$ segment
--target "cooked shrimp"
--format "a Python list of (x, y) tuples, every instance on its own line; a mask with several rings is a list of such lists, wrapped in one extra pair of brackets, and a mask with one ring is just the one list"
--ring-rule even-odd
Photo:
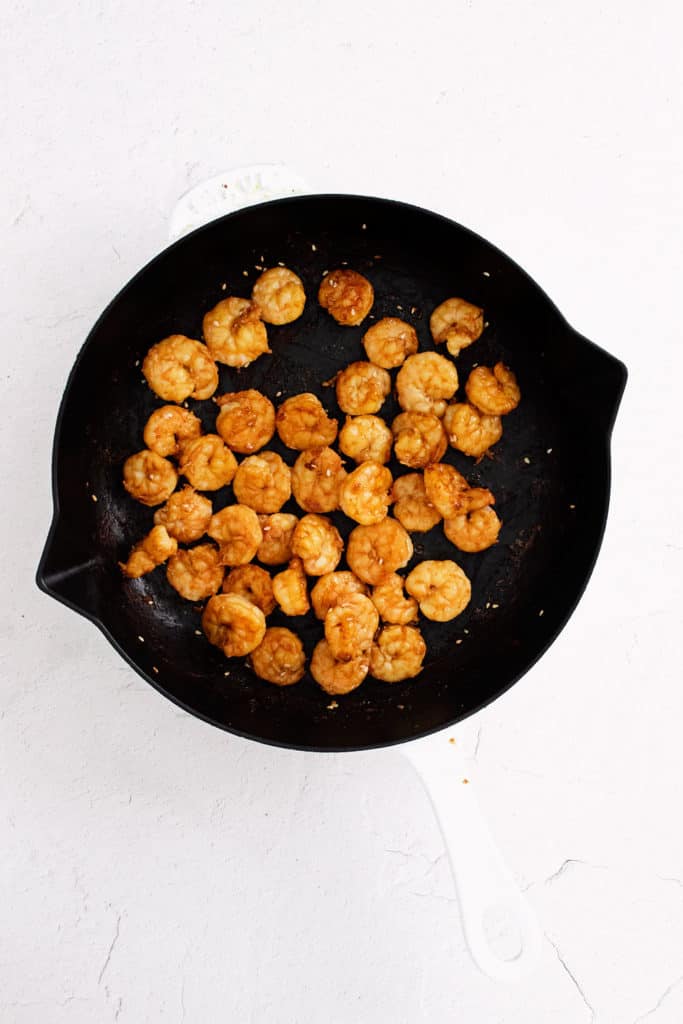
[(240, 504), (233, 504), (222, 509), (212, 516), (207, 532), (210, 537), (219, 543), (221, 564), (233, 566), (246, 564), (253, 559), (263, 538), (257, 515), (252, 509)]
[(423, 413), (430, 413), (441, 418), (446, 410), (447, 403), (455, 393), (458, 387), (458, 376), (456, 368), (451, 361), (437, 353), (428, 351), (409, 356), (397, 374), (396, 385), (399, 404), (404, 411)]
[(208, 399), (214, 392), (218, 384), (218, 373), (216, 365), (207, 348), (200, 342), (182, 335), (172, 335), (151, 347), (142, 363), (142, 371), (150, 388), (163, 400), (169, 402), (181, 402), (190, 397), (199, 400)]
[(370, 674), (377, 679), (388, 682), (396, 682), (415, 677), (420, 673), (427, 648), (419, 629), (405, 625), (398, 624), (387, 626), (383, 628), (371, 650)]
[(169, 536), (164, 526), (158, 524), (147, 535), (132, 548), (126, 563), (119, 563), (121, 569), (128, 578), (137, 578), (150, 572), (176, 553), (178, 547), (177, 541)]
[(447, 449), (447, 438), (440, 419), (431, 413), (423, 413), (405, 412), (396, 417), (392, 424), (392, 432), (394, 436), (394, 450), (397, 460), (404, 465), (414, 469), (420, 469), (440, 459)]
[(276, 266), (268, 269), (260, 275), (253, 286), (252, 297), (260, 309), (262, 318), (266, 323), (277, 325), (287, 324), (301, 316), (305, 305), (306, 297), (302, 281), (294, 272), (285, 267)]
[(345, 424), (340, 431), (338, 440), (339, 448), (343, 453), (358, 463), (370, 460), (381, 463), (387, 463), (391, 457), (392, 435), (390, 430), (382, 419), (373, 415), (363, 415), (355, 417), (347, 417)]
[(184, 598), (190, 601), (197, 602), (216, 594), (220, 589), (225, 570), (220, 563), (218, 549), (212, 544), (202, 544), (190, 549), (180, 550), (169, 560), (167, 568), (167, 581)]
[(353, 594), (328, 611), (324, 621), (325, 637), (335, 658), (341, 661), (349, 661), (368, 651), (372, 645), (374, 636), (379, 626), (379, 615), (372, 601), (362, 594)]
[(453, 403), (447, 407), (443, 420), (449, 443), (454, 448), (469, 456), (481, 457), (502, 437), (502, 424), (499, 416), (486, 415), (469, 403)]
[(376, 585), (407, 564), (413, 553), (413, 545), (409, 535), (395, 519), (385, 518), (382, 522), (368, 526), (360, 525), (351, 532), (347, 543), (346, 558), (350, 568), (362, 582)]
[(227, 593), (233, 593), (241, 595), (254, 604), (267, 616), (275, 609), (276, 603), (273, 593), (272, 581), (270, 575), (263, 569), (252, 564), (246, 564), (232, 568), (223, 581), (222, 592)]
[(435, 308), (430, 318), (430, 329), (435, 343), (441, 343), (445, 341), (449, 352), (455, 358), (459, 352), (481, 336), (484, 326), (482, 309), (460, 298), (449, 298)]
[(166, 501), (174, 490), (178, 480), (176, 471), (172, 464), (153, 451), (143, 450), (129, 457), (124, 464), (123, 473), (124, 487), (133, 498), (148, 506), (158, 505)]
[(370, 656), (368, 651), (349, 661), (338, 661), (334, 656), (327, 641), (323, 638), (315, 647), (310, 664), (311, 675), (326, 693), (333, 696), (349, 693), (360, 685), (368, 674)]
[(508, 414), (518, 406), (521, 397), (521, 393), (514, 373), (500, 361), (492, 369), (484, 366), (478, 366), (472, 370), (465, 386), (465, 390), (469, 401), (483, 413), (493, 416), (500, 416)]
[(144, 428), (143, 437), (146, 447), (164, 457), (177, 455), (183, 442), (201, 436), (201, 422), (197, 416), (178, 405), (166, 405), (155, 410), (150, 416)]
[(219, 594), (209, 599), (202, 615), (202, 627), (210, 643), (220, 648), (227, 657), (243, 656), (252, 652), (263, 640), (266, 629), (265, 618), (262, 611), (255, 605), (242, 596), (235, 594)]
[(183, 444), (179, 462), (179, 470), (189, 481), (192, 486), (199, 490), (217, 490), (231, 482), (237, 469), (237, 460), (218, 434), (207, 434)]
[(276, 418), (276, 429), (281, 440), (289, 448), (300, 450), (331, 445), (337, 437), (337, 420), (328, 417), (319, 399), (313, 393), (302, 393), (288, 399), (280, 405)]
[(360, 324), (370, 311), (374, 301), (374, 290), (369, 280), (353, 270), (339, 269), (330, 272), (323, 279), (319, 288), (318, 299), (321, 306), (328, 311), (339, 324), (353, 326)]
[(374, 414), (380, 409), (391, 389), (391, 377), (387, 371), (369, 362), (359, 361), (350, 364), (336, 376), (336, 394), (339, 407), (346, 413), (352, 415), (361, 415)]
[(450, 621), (462, 612), (470, 601), (471, 593), (470, 581), (464, 572), (455, 562), (448, 560), (426, 560), (414, 568), (407, 577), (405, 585), (409, 594), (417, 599), (421, 611), (429, 620), (441, 622)]
[(305, 511), (325, 513), (333, 511), (339, 507), (340, 488), (346, 476), (340, 456), (329, 447), (314, 447), (300, 454), (292, 470), (292, 491), (297, 502)]
[(273, 593), (278, 604), (286, 616), (299, 616), (305, 614), (310, 608), (310, 604), (306, 584), (306, 577), (301, 559), (294, 556), (290, 561), (287, 569), (275, 575), (272, 581)]
[(221, 407), (216, 422), (216, 430), (232, 451), (244, 454), (252, 454), (265, 446), (271, 439), (275, 430), (275, 409), (269, 399), (258, 391), (251, 389), (243, 391), (225, 394), (214, 400)]
[(165, 526), (169, 534), (181, 543), (190, 543), (199, 539), (206, 533), (212, 514), (212, 503), (208, 498), (194, 491), (191, 486), (186, 486), (170, 495), (166, 503), (154, 513), (154, 522)]
[(423, 476), (419, 473), (410, 473), (396, 479), (393, 484), (392, 493), (394, 504), (393, 511), (396, 518), (409, 532), (427, 532), (441, 520), (441, 515), (427, 498)]
[(497, 541), (501, 526), (501, 522), (494, 510), (488, 506), (466, 514), (459, 515), (444, 520), (444, 532), (446, 536), (456, 547), (465, 552), (480, 552), (494, 545)]
[(387, 467), (373, 461), (367, 461), (360, 464), (357, 468), (347, 475), (340, 489), (340, 505), (343, 512), (350, 518), (363, 525), (381, 522), (386, 516), (391, 500), (392, 475)]
[(261, 317), (258, 305), (246, 299), (232, 296), (221, 301), (203, 317), (203, 331), (207, 346), (214, 360), (237, 368), (247, 366), (264, 353), (270, 352), (266, 329)]
[(321, 576), (313, 587), (310, 595), (315, 615), (319, 619), (324, 620), (328, 611), (344, 601), (353, 594), (368, 595), (368, 587), (351, 571), (337, 571), (327, 573)]
[(276, 513), (272, 515), (259, 515), (258, 519), (262, 531), (263, 539), (257, 551), (257, 559), (267, 565), (278, 565), (289, 561), (292, 556), (291, 543), (293, 532), (298, 520), (295, 515), (286, 513)]
[(391, 317), (384, 317), (367, 330), (362, 340), (368, 359), (373, 363), (386, 369), (394, 368), (402, 365), (406, 357), (418, 351), (418, 339), (415, 329), (409, 324), (399, 318)]
[(233, 490), (237, 501), (252, 508), (259, 513), (277, 513), (291, 496), (291, 470), (279, 455), (271, 451), (265, 451), (258, 454), (247, 457), (238, 467), (233, 480)]
[(255, 673), (259, 678), (279, 686), (286, 686), (294, 684), (302, 678), (305, 668), (305, 655), (302, 642), (292, 631), (283, 627), (271, 627), (266, 630), (262, 643), (250, 654), (250, 663)]
[(417, 601), (412, 597), (407, 597), (404, 592), (404, 579), (395, 573), (373, 588), (371, 598), (377, 609), (382, 620), (388, 623), (403, 625), (416, 621), (418, 616), (418, 608)]
[(427, 498), (444, 518), (448, 518), (476, 510), (495, 503), (495, 498), (489, 490), (484, 488), (472, 488), (464, 477), (453, 466), (443, 463), (436, 463), (425, 468), (424, 481)]
[(294, 555), (301, 558), (305, 572), (312, 576), (319, 576), (333, 572), (340, 560), (344, 545), (338, 530), (326, 516), (315, 514), (307, 514), (301, 518), (294, 530), (291, 547)]

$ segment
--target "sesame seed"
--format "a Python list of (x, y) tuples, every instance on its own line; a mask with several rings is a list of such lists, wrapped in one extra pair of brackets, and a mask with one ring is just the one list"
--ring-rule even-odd
[(454, 737), (450, 737), (449, 739), (449, 743), (455, 745), (456, 741)]
[(283, 393), (282, 391), (278, 391), (275, 397), (280, 397)]
[(492, 606), (491, 605), (490, 602), (487, 602), (485, 606), (487, 610), (488, 609)]
[(285, 266), (285, 263), (282, 261), (278, 261), (278, 266), (283, 267)]
[(144, 643), (144, 637), (140, 635), (138, 635), (137, 640), (138, 638), (139, 642)]
[(469, 782), (470, 781), (466, 778), (463, 778), (462, 783), (464, 784), (468, 784)]
[(254, 268), (259, 271), (263, 271), (264, 270), (264, 266), (256, 264)]
[(248, 271), (244, 270), (243, 269), (242, 274), (243, 276), (247, 277), (248, 275)]
[(415, 314), (417, 311), (417, 307), (413, 306), (410, 308), (411, 315), (415, 315)]
[(221, 323), (217, 320), (213, 320), (213, 326), (214, 326), (218, 327), (220, 324)]
[(489, 272), (487, 271), (483, 271), (483, 276), (488, 277), (490, 277), (491, 276)]
[(311, 244), (311, 248), (313, 252), (317, 251), (317, 247), (315, 244)]
[(367, 226), (364, 222), (361, 226), (362, 231), (367, 229)]
[(498, 603), (494, 603), (490, 606), (494, 609), (500, 608)]
[(159, 670), (158, 670), (157, 666), (152, 666), (152, 669), (155, 674), (158, 674)]
[(402, 704), (398, 704), (397, 707), (401, 711), (405, 709), (405, 706)]
[(327, 705), (327, 709), (330, 710), (334, 710), (338, 708), (339, 706), (338, 702), (334, 701), (331, 702), (331, 703)]
[(230, 672), (225, 670), (224, 675), (226, 677), (230, 676)]
[(397, 305), (397, 310), (402, 311), (403, 311), (403, 306), (398, 304)]
[(327, 269), (322, 272), (322, 276), (324, 277), (328, 275), (329, 271)]
[(227, 288), (227, 283), (225, 282), (224, 281), (221, 285), (221, 290), (225, 291)]
[(455, 641), (456, 645), (459, 645), (463, 642), (461, 638), (460, 638)]
[(483, 326), (486, 328), (489, 326), (489, 322), (487, 321), (485, 321)]
[(469, 630), (468, 629), (464, 629), (463, 631), (465, 634), (469, 634)]
[(202, 634), (201, 630), (195, 630), (195, 635), (201, 636)]
[(91, 494), (91, 497), (92, 501), (96, 503), (98, 501), (98, 497), (94, 494)]
[(542, 617), (544, 613), (544, 609), (541, 609), (538, 614), (539, 614), (539, 617)]
[(546, 454), (551, 454), (553, 450), (552, 448), (548, 448), (546, 451)]
[(523, 460), (525, 464), (529, 465), (531, 461), (528, 456), (525, 456)]
[(261, 264), (265, 264), (265, 260), (263, 254), (261, 254), (260, 258), (260, 262)]
[(136, 366), (136, 367), (140, 365), (140, 359), (136, 360), (134, 365)]
[(574, 510), (576, 507), (576, 505), (574, 504), (570, 504), (569, 507), (570, 510)]

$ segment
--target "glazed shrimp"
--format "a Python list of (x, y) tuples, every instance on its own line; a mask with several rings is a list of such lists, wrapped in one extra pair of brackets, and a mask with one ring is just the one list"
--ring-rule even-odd
[(147, 448), (164, 457), (177, 455), (183, 442), (201, 436), (201, 422), (197, 416), (180, 406), (176, 405), (166, 405), (155, 410), (148, 419), (143, 432), (143, 438)]
[(370, 460), (381, 463), (387, 463), (391, 457), (392, 435), (390, 430), (382, 419), (374, 415), (363, 415), (354, 417), (347, 417), (346, 421), (339, 433), (338, 443), (340, 451), (356, 462), (361, 463)]
[(360, 464), (357, 468), (347, 475), (340, 489), (340, 505), (343, 512), (350, 518), (363, 525), (378, 523), (386, 517), (391, 500), (392, 474), (386, 466), (374, 461), (367, 461)]
[(221, 301), (203, 317), (203, 331), (207, 346), (214, 360), (235, 367), (246, 367), (261, 355), (269, 352), (267, 333), (257, 304), (246, 299), (232, 296)]
[(395, 624), (383, 628), (371, 650), (370, 674), (381, 681), (396, 682), (416, 677), (421, 671), (427, 648), (419, 629), (405, 625)]
[(315, 680), (325, 692), (333, 696), (349, 693), (360, 685), (368, 674), (370, 656), (367, 652), (349, 661), (338, 661), (334, 656), (327, 641), (323, 639), (316, 645), (311, 659), (310, 668), (311, 674)]
[(272, 581), (270, 575), (263, 569), (252, 564), (244, 564), (232, 568), (223, 581), (222, 589), (223, 593), (229, 593), (238, 594), (257, 606), (266, 617), (275, 609), (276, 603), (273, 593)]
[(257, 551), (257, 559), (267, 565), (278, 565), (288, 562), (292, 556), (291, 544), (293, 533), (298, 521), (296, 515), (285, 513), (277, 513), (270, 515), (259, 515), (258, 519), (262, 531), (263, 539)]
[(467, 455), (480, 458), (502, 437), (502, 424), (499, 416), (486, 415), (470, 403), (455, 403), (448, 406), (443, 418), (443, 422), (450, 446)]
[(262, 642), (266, 629), (265, 618), (261, 610), (245, 598), (236, 594), (219, 594), (209, 599), (202, 615), (202, 626), (209, 642), (221, 649), (227, 658), (248, 655)]
[(267, 445), (275, 433), (275, 408), (268, 398), (256, 390), (250, 389), (243, 391), (224, 394), (215, 400), (220, 409), (216, 422), (216, 431), (232, 451), (244, 454), (252, 454)]
[(304, 615), (310, 608), (310, 604), (306, 584), (306, 577), (301, 559), (294, 556), (290, 561), (287, 569), (275, 575), (272, 582), (274, 595), (277, 602), (284, 614), (290, 616), (297, 616)]
[(350, 364), (337, 375), (335, 383), (337, 401), (343, 412), (352, 415), (365, 415), (377, 413), (391, 389), (391, 377), (387, 371), (369, 362), (359, 361)]
[(367, 330), (363, 338), (363, 345), (369, 360), (376, 365), (388, 369), (394, 368), (402, 365), (407, 356), (414, 354), (418, 351), (418, 338), (414, 328), (403, 320), (393, 317), (384, 317)]
[(329, 610), (324, 621), (325, 638), (335, 659), (341, 661), (349, 661), (368, 651), (372, 645), (374, 636), (379, 626), (379, 615), (372, 601), (361, 593), (348, 596), (345, 601)]
[(294, 555), (301, 558), (305, 572), (312, 576), (319, 576), (333, 572), (340, 560), (344, 545), (341, 536), (331, 521), (325, 516), (314, 514), (307, 514), (301, 518), (294, 530), (291, 547)]
[(471, 584), (465, 573), (456, 563), (449, 560), (428, 560), (422, 562), (411, 571), (406, 580), (405, 586), (408, 593), (418, 601), (420, 610), (425, 617), (433, 621), (442, 622), (450, 621), (462, 612), (469, 603), (471, 595)]
[(277, 513), (291, 496), (291, 471), (279, 455), (271, 451), (265, 451), (258, 454), (247, 457), (238, 467), (233, 480), (233, 490), (237, 501), (252, 508), (259, 513)]
[(285, 267), (276, 266), (268, 269), (260, 275), (253, 286), (252, 297), (260, 309), (262, 318), (266, 323), (277, 325), (287, 324), (297, 319), (303, 313), (306, 297), (302, 281), (294, 272)]
[(303, 677), (305, 668), (305, 654), (301, 640), (289, 629), (282, 627), (271, 627), (266, 630), (262, 643), (250, 654), (251, 667), (259, 678), (279, 686), (293, 685)]
[(179, 462), (179, 470), (189, 481), (192, 486), (199, 490), (217, 490), (231, 482), (237, 470), (237, 462), (234, 456), (224, 443), (221, 437), (215, 434), (207, 434), (183, 444)]
[(380, 523), (367, 526), (360, 525), (351, 532), (347, 542), (346, 559), (351, 570), (364, 582), (374, 586), (408, 563), (413, 553), (413, 545), (409, 535), (395, 519), (387, 518)]
[(408, 357), (399, 371), (396, 380), (396, 386), (399, 404), (404, 411), (423, 413), (430, 413), (440, 418), (444, 414), (448, 402), (454, 395), (458, 387), (458, 375), (454, 363), (435, 352), (423, 352)]
[(148, 573), (174, 555), (178, 548), (177, 541), (169, 536), (164, 526), (160, 525), (154, 527), (147, 536), (146, 536), (133, 547), (126, 563), (118, 563), (124, 575), (130, 578), (138, 578)]
[(167, 500), (176, 487), (178, 476), (172, 464), (153, 451), (144, 450), (129, 457), (124, 464), (123, 473), (123, 482), (125, 488), (131, 496), (143, 504), (149, 506), (159, 505)]
[(397, 520), (410, 532), (427, 532), (441, 520), (441, 515), (427, 497), (423, 477), (421, 473), (410, 473), (396, 479), (393, 484), (392, 495), (394, 503), (393, 513)]
[(154, 517), (155, 524), (165, 525), (169, 535), (182, 543), (190, 543), (199, 539), (206, 533), (212, 514), (212, 502), (204, 496), (195, 492), (191, 486), (185, 486), (180, 490), (173, 493), (164, 505), (155, 512)]
[(414, 469), (419, 469), (439, 460), (444, 455), (448, 444), (445, 432), (440, 419), (430, 413), (422, 413), (406, 412), (396, 417), (392, 424), (395, 456), (400, 463)]
[(292, 470), (292, 492), (297, 502), (305, 511), (323, 513), (334, 511), (339, 507), (340, 490), (346, 475), (340, 457), (330, 447), (316, 447), (305, 451), (298, 457)]
[(427, 498), (444, 518), (451, 518), (495, 503), (495, 498), (489, 490), (484, 488), (472, 488), (464, 477), (454, 467), (444, 463), (436, 463), (425, 468), (424, 481)]
[(368, 587), (351, 571), (338, 571), (327, 573), (321, 576), (313, 587), (310, 595), (315, 615), (319, 620), (324, 620), (328, 612), (354, 594), (368, 595)]
[(263, 538), (257, 515), (252, 509), (240, 504), (235, 504), (223, 508), (212, 516), (207, 532), (210, 537), (219, 543), (220, 560), (223, 565), (233, 566), (246, 564), (253, 559)]
[(337, 437), (337, 420), (328, 417), (319, 399), (313, 393), (302, 393), (288, 399), (279, 406), (276, 418), (276, 428), (281, 441), (289, 448), (300, 450), (331, 445)]
[(360, 324), (370, 311), (374, 301), (374, 290), (369, 280), (353, 270), (340, 269), (332, 271), (324, 277), (319, 288), (318, 299), (321, 306), (328, 311), (339, 324), (353, 326)]
[(486, 415), (495, 416), (500, 416), (508, 414), (518, 406), (521, 398), (521, 393), (514, 373), (500, 361), (492, 369), (484, 366), (478, 366), (472, 370), (465, 386), (465, 391), (470, 402)]
[(149, 386), (159, 397), (168, 402), (182, 402), (189, 397), (199, 400), (208, 399), (214, 392), (218, 384), (218, 372), (214, 361), (206, 346), (195, 340), (182, 335), (172, 335), (151, 347), (142, 363), (142, 372)]
[(407, 597), (404, 592), (404, 579), (394, 572), (382, 582), (375, 586), (372, 591), (371, 598), (382, 620), (387, 623), (403, 625), (416, 621), (418, 616), (418, 603), (413, 597)]
[(465, 552), (480, 552), (496, 544), (502, 523), (496, 513), (491, 507), (487, 506), (466, 514), (459, 515), (444, 520), (444, 534), (456, 547)]
[(169, 584), (186, 600), (197, 602), (216, 594), (220, 590), (225, 571), (219, 560), (219, 550), (212, 544), (203, 544), (187, 550), (180, 550), (169, 559), (166, 573)]
[(482, 309), (460, 298), (453, 297), (446, 300), (435, 308), (430, 318), (430, 328), (435, 344), (446, 342), (447, 348), (450, 354), (455, 357), (466, 347), (481, 336), (484, 328), (483, 313)]

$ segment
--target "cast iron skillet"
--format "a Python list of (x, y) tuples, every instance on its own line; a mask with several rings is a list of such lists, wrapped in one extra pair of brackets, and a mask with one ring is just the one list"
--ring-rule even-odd
[[(209, 224), (171, 246), (139, 272), (106, 309), (88, 336), (69, 378), (57, 422), (53, 459), (54, 518), (36, 577), (42, 590), (94, 622), (131, 666), (169, 699), (207, 721), (250, 739), (308, 750), (348, 750), (381, 746), (424, 735), (459, 721), (499, 696), (528, 670), (563, 628), (587, 583), (601, 543), (608, 508), (610, 434), (627, 375), (623, 364), (575, 332), (531, 278), (497, 248), (449, 219), (403, 203), (346, 195), (294, 197), (245, 209)], [(418, 680), (390, 685), (369, 679), (358, 690), (332, 703), (308, 675), (295, 687), (280, 689), (258, 680), (241, 660), (228, 661), (199, 634), (199, 611), (172, 591), (161, 568), (137, 581), (125, 581), (116, 564), (151, 526), (152, 513), (127, 496), (120, 481), (124, 458), (143, 447), (142, 430), (149, 412), (163, 403), (145, 386), (139, 366), (149, 346), (172, 332), (201, 338), (202, 314), (228, 293), (248, 295), (260, 268), (280, 261), (301, 275), (309, 298), (302, 318), (291, 325), (268, 328), (272, 352), (241, 373), (221, 366), (219, 392), (257, 387), (276, 402), (301, 391), (314, 391), (343, 423), (332, 388), (321, 386), (344, 364), (364, 356), (360, 338), (371, 321), (358, 328), (339, 327), (315, 300), (323, 271), (346, 263), (369, 277), (376, 291), (373, 316), (397, 315), (415, 324), (422, 349), (433, 348), (428, 328), (429, 312), (444, 298), (456, 294), (484, 307), (488, 328), (456, 361), (462, 384), (472, 366), (502, 359), (516, 371), (524, 397), (518, 410), (505, 419), (503, 439), (480, 465), (450, 449), (446, 457), (474, 483), (492, 488), (503, 523), (499, 544), (481, 555), (460, 554), (444, 539), (440, 525), (426, 535), (415, 535), (415, 563), (425, 557), (456, 558), (473, 581), (472, 601), (466, 612), (449, 624), (422, 623), (429, 654)], [(309, 654), (322, 629), (309, 615), (295, 623)], [(188, 403), (211, 431), (216, 410), (212, 402)], [(232, 501), (228, 488), (213, 495), (215, 510)], [(381, 412), (388, 420), (398, 411), (392, 398)], [(351, 526), (340, 514), (337, 522), (346, 537)], [(293, 624), (276, 613), (270, 624)], [(294, 455), (275, 443), (291, 465)]]

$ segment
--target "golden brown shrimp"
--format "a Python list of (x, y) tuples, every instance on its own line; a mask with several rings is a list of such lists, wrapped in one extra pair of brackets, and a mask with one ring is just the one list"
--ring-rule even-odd
[(502, 437), (502, 424), (499, 416), (486, 415), (469, 403), (453, 403), (447, 407), (443, 420), (449, 443), (454, 448), (467, 455), (480, 458)]
[(272, 581), (270, 575), (263, 569), (252, 564), (245, 564), (233, 567), (224, 579), (222, 589), (223, 593), (232, 593), (241, 595), (254, 604), (267, 616), (275, 609), (276, 603), (273, 593)]
[(336, 376), (335, 382), (337, 401), (343, 412), (352, 415), (365, 415), (377, 413), (391, 389), (391, 377), (387, 371), (369, 362), (359, 361), (350, 364)]
[(294, 272), (285, 267), (276, 266), (268, 269), (261, 274), (253, 286), (252, 297), (260, 309), (262, 318), (266, 323), (277, 325), (287, 324), (297, 319), (303, 313), (306, 297), (302, 281)]
[(425, 468), (424, 473), (424, 481), (427, 498), (444, 518), (451, 518), (495, 503), (495, 498), (489, 490), (484, 488), (472, 488), (464, 477), (453, 466), (443, 463), (436, 463)]
[(147, 448), (164, 457), (177, 455), (183, 442), (201, 436), (201, 422), (197, 416), (180, 406), (176, 405), (166, 405), (155, 410), (148, 419), (143, 432), (143, 438)]
[(255, 673), (259, 678), (279, 686), (293, 685), (301, 679), (305, 670), (305, 654), (301, 640), (289, 629), (282, 627), (271, 627), (266, 630), (262, 643), (250, 654), (250, 663)]
[(340, 661), (349, 661), (368, 651), (372, 645), (374, 636), (379, 626), (379, 615), (372, 601), (362, 594), (354, 594), (347, 597), (344, 602), (335, 606), (327, 612), (324, 622), (325, 637), (335, 658)]
[(182, 402), (189, 397), (199, 400), (208, 399), (214, 392), (218, 384), (218, 373), (216, 365), (206, 346), (198, 341), (182, 335), (172, 335), (151, 347), (142, 363), (142, 371), (150, 388), (163, 400), (169, 402)]
[(234, 456), (224, 443), (221, 437), (215, 434), (207, 434), (183, 444), (179, 462), (179, 470), (189, 481), (192, 486), (199, 490), (217, 490), (231, 482), (237, 470), (237, 462)]
[(373, 363), (386, 369), (394, 368), (402, 365), (406, 357), (418, 351), (418, 338), (414, 328), (403, 320), (393, 317), (384, 317), (367, 330), (363, 338), (363, 344), (369, 360)]
[(404, 579), (395, 572), (373, 588), (371, 598), (377, 609), (382, 620), (388, 623), (403, 625), (416, 621), (418, 616), (418, 608), (417, 601), (412, 597), (407, 597), (404, 592)]
[(170, 558), (167, 568), (167, 581), (186, 600), (197, 602), (216, 594), (220, 590), (225, 571), (219, 560), (219, 550), (212, 544), (202, 544), (190, 549), (180, 550)]
[(319, 399), (313, 393), (302, 393), (288, 399), (279, 406), (276, 418), (276, 429), (281, 440), (287, 447), (297, 450), (328, 446), (332, 444), (337, 437), (338, 420), (328, 417)]
[(392, 493), (394, 503), (393, 512), (397, 520), (410, 532), (427, 532), (441, 520), (441, 515), (427, 498), (423, 476), (419, 473), (410, 473), (396, 479), (393, 484)]
[(257, 512), (266, 514), (278, 512), (291, 496), (291, 470), (279, 455), (271, 451), (265, 451), (245, 458), (238, 467), (233, 480), (233, 490), (237, 501), (252, 508)]
[(440, 419), (433, 414), (406, 412), (396, 417), (392, 424), (392, 432), (394, 436), (394, 450), (397, 460), (404, 465), (414, 469), (420, 469), (440, 459), (444, 454), (448, 445), (446, 435)]
[(451, 361), (435, 352), (428, 351), (409, 356), (397, 374), (396, 385), (399, 404), (404, 411), (423, 413), (430, 413), (440, 418), (444, 414), (448, 402), (454, 395), (458, 387), (458, 376), (456, 368)]
[(373, 415), (362, 415), (355, 417), (347, 417), (346, 421), (339, 434), (338, 444), (340, 451), (358, 463), (370, 460), (381, 463), (387, 463), (391, 457), (392, 437), (391, 431), (382, 419)]
[(305, 614), (310, 608), (310, 604), (306, 584), (306, 577), (301, 559), (294, 556), (290, 561), (287, 569), (275, 575), (272, 581), (273, 593), (278, 604), (286, 616), (299, 616)]
[(144, 450), (130, 456), (123, 465), (123, 482), (125, 488), (131, 496), (148, 507), (158, 505), (167, 500), (176, 487), (178, 477), (174, 466), (155, 452)]
[(154, 523), (165, 526), (170, 536), (182, 543), (190, 543), (199, 539), (206, 533), (212, 514), (212, 503), (206, 496), (197, 493), (191, 486), (186, 486), (170, 495), (166, 503), (154, 513)]
[(453, 297), (446, 300), (435, 308), (430, 318), (430, 329), (435, 343), (441, 343), (445, 341), (449, 352), (455, 358), (459, 352), (481, 336), (484, 328), (483, 313), (482, 309), (460, 298)]
[(235, 594), (219, 594), (209, 599), (202, 615), (202, 627), (210, 643), (220, 648), (227, 658), (248, 655), (262, 642), (266, 629), (265, 617), (259, 608), (242, 596)]
[(178, 548), (177, 541), (169, 536), (164, 526), (155, 526), (146, 536), (133, 547), (126, 563), (119, 563), (122, 572), (129, 578), (137, 578), (148, 573), (174, 555)]
[(344, 601), (353, 594), (368, 595), (368, 587), (351, 571), (337, 571), (327, 573), (321, 576), (313, 587), (310, 595), (315, 615), (319, 620), (324, 620), (328, 611)]
[(262, 354), (270, 352), (266, 328), (261, 318), (260, 310), (257, 304), (246, 299), (232, 296), (221, 301), (203, 317), (203, 331), (207, 346), (214, 360), (235, 367), (246, 367)]
[(216, 431), (232, 451), (244, 454), (252, 454), (267, 445), (275, 432), (275, 408), (268, 398), (256, 390), (250, 389), (243, 391), (224, 394), (215, 400), (220, 409), (216, 422)]
[(349, 693), (360, 685), (368, 674), (370, 656), (369, 651), (349, 661), (338, 661), (334, 656), (327, 641), (323, 638), (316, 646), (313, 652), (310, 665), (311, 675), (326, 693), (333, 696)]
[(396, 682), (416, 677), (421, 671), (427, 648), (419, 629), (405, 625), (395, 624), (383, 628), (371, 650), (370, 674), (381, 681)]
[(391, 500), (392, 474), (386, 466), (374, 461), (367, 461), (360, 464), (357, 468), (347, 475), (340, 489), (340, 505), (343, 512), (350, 518), (363, 525), (378, 523), (386, 517)]
[(213, 515), (207, 532), (210, 537), (219, 543), (221, 564), (231, 566), (244, 565), (254, 558), (263, 538), (257, 515), (252, 509), (240, 504), (233, 504), (222, 509)]
[(471, 584), (463, 570), (455, 562), (448, 560), (426, 560), (414, 568), (407, 577), (405, 585), (408, 593), (418, 601), (420, 610), (425, 617), (433, 621), (441, 622), (450, 621), (462, 612), (470, 601), (471, 593)]
[(387, 517), (380, 523), (367, 526), (360, 525), (351, 532), (347, 543), (346, 558), (349, 566), (359, 579), (374, 586), (408, 563), (413, 553), (413, 545), (409, 535), (397, 521)]
[(272, 515), (259, 515), (258, 519), (261, 527), (263, 538), (257, 552), (257, 559), (267, 565), (278, 565), (288, 562), (292, 556), (291, 544), (293, 533), (298, 521), (296, 515), (285, 513), (276, 513)]
[(319, 576), (333, 572), (340, 560), (344, 545), (341, 536), (331, 521), (325, 516), (314, 514), (308, 514), (303, 516), (294, 529), (291, 546), (293, 554), (301, 558), (305, 572), (312, 576)]
[(339, 507), (340, 489), (346, 476), (340, 456), (329, 447), (314, 447), (301, 453), (292, 470), (292, 492), (297, 502), (305, 511), (323, 513), (334, 511)]
[(489, 506), (468, 513), (449, 518), (444, 520), (444, 534), (456, 547), (465, 552), (480, 552), (496, 544), (502, 523), (493, 509)]
[(482, 412), (491, 416), (500, 416), (508, 414), (518, 406), (521, 398), (521, 393), (514, 373), (500, 361), (492, 369), (484, 366), (478, 366), (472, 370), (466, 383), (465, 388), (468, 400)]
[(370, 311), (374, 301), (374, 290), (369, 280), (355, 271), (346, 269), (338, 269), (330, 272), (323, 279), (319, 287), (318, 300), (321, 306), (328, 311), (339, 324), (353, 326), (360, 324)]

